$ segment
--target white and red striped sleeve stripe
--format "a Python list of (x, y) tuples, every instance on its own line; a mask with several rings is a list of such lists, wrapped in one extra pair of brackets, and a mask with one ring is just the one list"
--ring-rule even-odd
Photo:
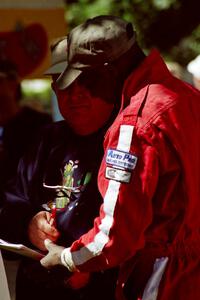
[[(106, 245), (110, 240), (110, 230), (112, 227), (114, 220), (114, 213), (119, 193), (121, 182), (113, 180), (109, 180), (106, 192), (103, 200), (102, 211), (100, 216), (100, 220), (99, 224), (95, 230), (93, 229), (88, 234), (90, 235), (88, 239), (87, 235), (84, 235), (80, 240), (80, 245), (84, 245), (84, 241), (92, 240), (81, 247), (78, 246), (78, 241), (76, 241), (76, 247), (79, 249), (74, 251), (68, 248), (63, 251), (62, 256), (62, 263), (68, 267), (72, 271), (82, 265), (86, 263), (93, 258), (98, 256), (102, 254), (102, 251)], [(129, 152), (130, 150), (134, 128), (134, 126), (128, 125), (121, 125), (120, 127), (118, 141), (116, 149), (125, 152)], [(93, 236), (91, 237), (91, 232), (93, 232)]]

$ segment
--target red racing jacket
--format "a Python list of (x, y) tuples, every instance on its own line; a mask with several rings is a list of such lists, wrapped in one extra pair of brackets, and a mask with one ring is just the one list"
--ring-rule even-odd
[(200, 207), (200, 93), (194, 88), (171, 75), (156, 49), (143, 62), (127, 79), (123, 88), (122, 107), (117, 117), (107, 132), (104, 141), (104, 148), (105, 152), (98, 175), (98, 185), (103, 201), (99, 215), (95, 220), (93, 228), (72, 244), (71, 248), (65, 249), (62, 254), (63, 262), (82, 271), (96, 271), (120, 265), (121, 269), (117, 291), (117, 299), (134, 299), (183, 300), (200, 299), (200, 219), (199, 215)]

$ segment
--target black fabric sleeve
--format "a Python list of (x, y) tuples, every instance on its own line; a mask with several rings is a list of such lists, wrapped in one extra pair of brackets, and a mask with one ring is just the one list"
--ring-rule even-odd
[(36, 182), (40, 181), (39, 176), (42, 176), (42, 170), (45, 152), (45, 144), (48, 143), (44, 141), (47, 139), (43, 131), (37, 141), (32, 148), (19, 162), (17, 176), (11, 180), (7, 185), (6, 189), (4, 193), (4, 203), (0, 213), (0, 238), (4, 239), (11, 242), (18, 243), (28, 243), (27, 232), (27, 227), (30, 220), (35, 214), (39, 209), (37, 202), (35, 198), (39, 197), (38, 191), (40, 187), (36, 188), (37, 184)]

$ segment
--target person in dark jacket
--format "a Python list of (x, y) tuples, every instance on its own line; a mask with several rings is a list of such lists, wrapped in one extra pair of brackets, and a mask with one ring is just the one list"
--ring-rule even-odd
[[(6, 240), (17, 243), (23, 243), (33, 247), (35, 232), (33, 237), (28, 229), (33, 220), (45, 215), (48, 221), (43, 223), (44, 230), (42, 234), (36, 230), (36, 234), (41, 241), (40, 250), (46, 251), (43, 241), (43, 234), (47, 233), (48, 238), (66, 247), (92, 227), (94, 218), (98, 215), (99, 208), (102, 202), (97, 185), (97, 175), (103, 155), (103, 145), (104, 135), (111, 121), (114, 117), (113, 104), (87, 93), (80, 94), (78, 86), (73, 95), (66, 93), (65, 98), (72, 106), (75, 99), (87, 99), (88, 104), (83, 106), (80, 104), (76, 111), (84, 112), (84, 118), (73, 120), (73, 108), (71, 112), (67, 113), (60, 103), (60, 109), (65, 120), (50, 124), (43, 129), (35, 144), (19, 162), (17, 177), (12, 180), (5, 191), (5, 203), (0, 216), (0, 237)], [(79, 299), (91, 300), (96, 299), (114, 299), (115, 288), (117, 275), (117, 269), (108, 270), (110, 271), (76, 274), (69, 278), (65, 268), (48, 272), (37, 262), (24, 258), (19, 268), (16, 281), (16, 300), (37, 299)], [(94, 121), (91, 125), (87, 120), (92, 116)], [(58, 77), (57, 69), (52, 77)], [(54, 52), (59, 51), (54, 44)], [(95, 102), (95, 107), (91, 107), (91, 102)], [(97, 106), (100, 112), (95, 112)], [(55, 212), (55, 221), (52, 217)], [(81, 134), (86, 130), (86, 134)]]
[[(41, 128), (52, 121), (50, 114), (43, 112), (37, 110), (21, 104), (21, 80), (19, 72), (15, 63), (10, 59), (0, 59), (0, 211), (4, 201), (4, 194), (7, 184), (17, 175), (17, 167), (20, 159), (29, 148), (40, 132)], [(17, 256), (10, 255), (10, 253), (2, 252), (9, 283), (13, 281), (19, 261)]]
[(20, 106), (21, 94), (21, 86), (18, 71), (16, 65), (10, 60), (6, 59), (4, 60), (0, 60), (0, 206), (2, 206), (4, 189), (9, 180), (16, 175), (17, 167), (19, 160), (30, 146), (30, 145), (39, 132), (42, 127), (52, 121), (52, 119), (50, 115), (25, 106)]

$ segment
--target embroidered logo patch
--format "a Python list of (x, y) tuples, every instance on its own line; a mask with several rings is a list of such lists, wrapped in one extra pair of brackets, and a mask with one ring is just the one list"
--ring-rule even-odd
[(120, 182), (129, 183), (131, 178), (131, 172), (129, 171), (118, 169), (111, 167), (106, 167), (106, 178), (108, 179), (115, 180)]
[(106, 159), (106, 163), (110, 165), (115, 166), (121, 169), (129, 170), (133, 170), (135, 168), (137, 161), (137, 157), (134, 155), (128, 152), (125, 152), (114, 149), (108, 149)]
[(41, 206), (47, 210), (52, 210), (53, 207), (56, 207), (56, 209), (63, 209), (68, 206), (70, 202), (78, 199), (90, 181), (92, 176), (92, 172), (80, 172), (79, 164), (79, 160), (68, 160), (70, 161), (66, 162), (61, 171), (62, 177), (60, 182), (56, 185), (50, 185), (44, 182), (43, 183), (43, 187), (54, 190), (54, 198), (47, 203), (43, 204)]

